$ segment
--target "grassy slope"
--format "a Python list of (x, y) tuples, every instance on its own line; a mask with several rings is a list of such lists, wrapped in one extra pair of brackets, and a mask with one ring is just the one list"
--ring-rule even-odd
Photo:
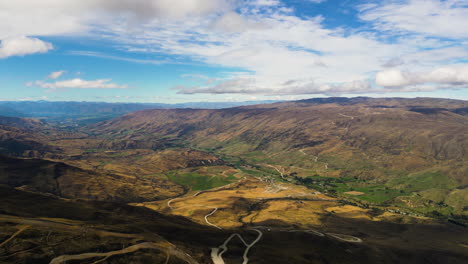
[(165, 173), (169, 179), (176, 183), (180, 184), (191, 190), (195, 191), (211, 189), (217, 187), (223, 186), (233, 182), (237, 180), (233, 174), (227, 175), (223, 175), (223, 170), (208, 167), (209, 170), (205, 170), (195, 169), (171, 171)]

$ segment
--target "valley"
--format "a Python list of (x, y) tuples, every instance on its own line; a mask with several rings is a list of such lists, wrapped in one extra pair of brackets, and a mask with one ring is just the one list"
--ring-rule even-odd
[(394, 98), (325, 98), (218, 109), (152, 109), (134, 112), (112, 119), (73, 128), (62, 128), (36, 119), (0, 117), (0, 187), (2, 191), (0, 202), (0, 263), (215, 263), (463, 263), (467, 259), (468, 187), (468, 116), (462, 110), (468, 107), (467, 101), (423, 98), (410, 99)]

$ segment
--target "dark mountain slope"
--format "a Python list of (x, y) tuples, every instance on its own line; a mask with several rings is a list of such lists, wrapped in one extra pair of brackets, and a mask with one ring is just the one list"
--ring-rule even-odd
[[(124, 175), (118, 175), (85, 170), (81, 169), (61, 163), (35, 159), (19, 159), (0, 156), (0, 184), (12, 187), (35, 192), (51, 194), (59, 197), (79, 199), (89, 199), (107, 201), (133, 202), (154, 200), (166, 196), (172, 196), (183, 191), (181, 187), (169, 181), (142, 179)], [(166, 186), (162, 190), (161, 186)]]
[(48, 138), (47, 134), (52, 130), (48, 125), (40, 121), (33, 119), (0, 116), (0, 153), (17, 156), (32, 156), (49, 152), (55, 152), (60, 150), (56, 147), (48, 145)]
[[(24, 226), (17, 223), (27, 223), (25, 230), (8, 243), (2, 245), (1, 263), (29, 263), (46, 264), (58, 256), (119, 250), (143, 242), (156, 243), (161, 246), (161, 250), (142, 250), (116, 256), (109, 258), (106, 263), (165, 263), (167, 255), (171, 255), (168, 263), (187, 263), (172, 255), (174, 247), (202, 264), (212, 263), (210, 256), (210, 248), (218, 246), (235, 231), (250, 241), (254, 238), (254, 231), (245, 229), (223, 230), (197, 224), (181, 217), (164, 215), (145, 208), (105, 202), (65, 200), (7, 188), (0, 186), (0, 238), (3, 242)], [(281, 231), (273, 226), (269, 231), (263, 230), (263, 238), (249, 252), (249, 263), (271, 264), (280, 263), (300, 264), (305, 263), (341, 263), (346, 264), (365, 263), (465, 263), (467, 255), (464, 249), (467, 242), (465, 228), (453, 225), (424, 225), (398, 224), (334, 217), (326, 228), (331, 232), (343, 232), (357, 234), (365, 238), (363, 243), (347, 243), (331, 237), (321, 237), (305, 232), (293, 232)], [(238, 263), (246, 247), (235, 239), (229, 245), (229, 251), (223, 256), (227, 263)], [(95, 259), (87, 259), (87, 264)]]

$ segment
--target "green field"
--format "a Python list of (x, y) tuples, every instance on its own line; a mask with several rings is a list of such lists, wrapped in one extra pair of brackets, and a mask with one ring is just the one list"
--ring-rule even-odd
[(174, 182), (189, 188), (194, 191), (201, 190), (205, 190), (225, 185), (235, 181), (237, 179), (232, 175), (228, 175), (228, 177), (203, 175), (196, 172), (183, 173), (181, 172), (174, 171), (166, 173), (166, 174), (170, 180)]
[[(311, 176), (301, 181), (306, 185), (316, 189), (347, 198), (361, 200), (377, 204), (382, 204), (396, 197), (406, 195), (408, 194), (404, 191), (390, 188), (384, 185), (368, 183), (352, 177), (345, 177), (337, 178), (317, 176)], [(355, 191), (365, 193), (361, 195), (350, 195), (345, 192)]]
[(445, 175), (438, 172), (425, 172), (412, 175), (391, 180), (387, 185), (395, 188), (404, 190), (410, 192), (422, 191), (435, 188), (442, 189), (449, 189), (454, 188), (458, 185), (456, 183)]

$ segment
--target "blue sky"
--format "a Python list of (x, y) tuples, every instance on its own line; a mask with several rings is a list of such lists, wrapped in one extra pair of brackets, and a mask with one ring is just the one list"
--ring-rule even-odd
[(238, 101), (250, 100), (293, 99), (329, 96), (417, 97), (422, 96), (468, 99), (468, 0), (361, 1), (335, 0), (102, 0), (0, 0), (0, 62), (0, 100), (39, 100), (139, 102)]

